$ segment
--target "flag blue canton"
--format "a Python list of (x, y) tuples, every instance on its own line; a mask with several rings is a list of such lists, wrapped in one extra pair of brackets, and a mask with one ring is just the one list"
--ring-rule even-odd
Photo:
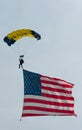
[(38, 96), (39, 95), (40, 97), (41, 93), (41, 89), (40, 76), (41, 78), (40, 74), (35, 73), (24, 70), (23, 70), (24, 84), (24, 95), (37, 95)]

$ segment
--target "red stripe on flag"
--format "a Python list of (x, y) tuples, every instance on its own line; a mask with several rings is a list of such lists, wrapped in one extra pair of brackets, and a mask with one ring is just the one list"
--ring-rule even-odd
[(58, 78), (54, 78), (47, 76), (41, 75), (42, 78), (51, 80), (52, 81), (59, 82), (63, 82), (63, 84), (67, 84), (71, 86), (72, 87), (75, 85), (71, 83), (66, 81), (67, 80), (63, 80)]
[(49, 101), (44, 100), (36, 99), (25, 98), (24, 101), (24, 103), (29, 103), (27, 102), (32, 103), (40, 103), (48, 105), (53, 105), (65, 107), (73, 107), (75, 105), (72, 103), (62, 103)]
[(67, 84), (61, 84), (56, 82), (44, 80), (41, 80), (41, 83), (51, 84), (52, 85), (56, 85), (66, 88), (72, 88), (74, 86)]
[(28, 113), (24, 113), (23, 112), (22, 117), (31, 116), (47, 116), (47, 114), (38, 114)]
[(51, 91), (55, 92), (53, 91), (58, 92), (69, 94), (72, 94), (72, 91), (62, 90), (64, 89), (59, 89), (55, 88), (47, 87), (47, 84), (45, 88), (45, 86), (42, 86), (42, 90), (43, 89)]
[(55, 113), (53, 112), (62, 113), (67, 113), (74, 114), (74, 110), (62, 110), (49, 108), (38, 107), (34, 106), (25, 106), (24, 105), (23, 110), (32, 110), (41, 111)]
[(74, 98), (72, 97), (63, 96), (50, 94), (46, 93), (42, 93), (42, 96), (52, 98), (56, 99), (60, 99), (63, 100), (61, 99), (68, 100), (74, 100)]

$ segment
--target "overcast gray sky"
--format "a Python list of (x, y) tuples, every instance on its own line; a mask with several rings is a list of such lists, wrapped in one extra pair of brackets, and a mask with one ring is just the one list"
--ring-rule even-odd
[[(82, 0), (26, 0), (0, 0), (0, 130), (27, 130), (25, 129), (32, 130), (61, 130), (81, 130), (82, 128), (82, 71)], [(51, 117), (30, 117), (22, 118), (21, 123), (19, 120), (22, 112), (23, 98), (23, 80), (22, 71), (17, 68), (19, 63), (18, 59), (20, 54), (25, 54), (24, 61), (25, 59), (24, 68), (25, 69), (45, 75), (53, 77), (57, 77), (66, 80), (75, 84), (75, 86), (73, 89), (73, 95), (75, 99), (75, 111), (78, 117), (62, 117), (57, 116)], [(18, 29), (22, 29), (23, 28), (28, 28), (32, 29), (41, 34), (42, 38), (39, 42), (34, 39), (24, 38), (16, 42), (15, 46), (9, 47), (7, 45), (3, 40), (3, 39), (8, 33)]]

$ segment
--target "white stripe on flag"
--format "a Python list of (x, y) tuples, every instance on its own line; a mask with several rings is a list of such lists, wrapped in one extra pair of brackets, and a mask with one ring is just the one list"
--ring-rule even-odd
[(67, 114), (63, 113), (53, 112), (47, 112), (45, 111), (46, 112), (42, 111), (37, 110), (39, 111), (35, 110), (23, 110), (23, 115), (24, 113), (27, 114), (43, 114), (51, 116), (66, 116), (64, 115), (68, 116), (66, 115), (71, 115), (73, 114), (69, 114), (65, 113)]
[(42, 108), (49, 108), (61, 110), (63, 109), (64, 110), (73, 110), (73, 107), (66, 107), (62, 106), (50, 105), (40, 103), (36, 103), (28, 102), (23, 104), (25, 105), (23, 106), (33, 106), (34, 108), (34, 106), (38, 107), (38, 106)]
[(65, 100), (63, 99), (59, 100), (61, 99), (50, 98), (41, 96), (29, 95), (24, 95), (24, 99), (27, 99), (25, 98), (30, 99), (28, 98), (33, 99), (37, 99), (45, 101), (49, 101), (53, 102), (64, 103), (73, 104), (75, 102), (72, 100)]
[(51, 91), (42, 89), (42, 93), (50, 94), (53, 95), (62, 96), (71, 97), (71, 94), (67, 94), (66, 92), (66, 94), (64, 93)]
[(59, 79), (51, 78), (45, 76), (41, 77), (41, 80), (50, 81), (52, 81), (53, 83), (57, 83), (62, 85), (63, 84), (64, 84), (68, 85), (72, 87), (74, 86), (70, 83), (66, 81)]
[(42, 83), (41, 81), (41, 86), (54, 88), (59, 89), (66, 90), (67, 91), (71, 91), (71, 88), (65, 88), (61, 86), (49, 84), (50, 83), (46, 84), (48, 83)]

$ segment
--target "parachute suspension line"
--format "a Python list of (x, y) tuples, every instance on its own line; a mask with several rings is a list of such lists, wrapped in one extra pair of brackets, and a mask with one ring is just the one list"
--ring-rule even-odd
[(16, 47), (17, 47), (19, 57), (21, 55), (23, 51), (22, 50), (21, 45), (20, 47), (20, 43), (18, 43)]
[(13, 53), (11, 54), (18, 55), (19, 55), (18, 51), (14, 48), (12, 47), (14, 46), (10, 47), (9, 46), (9, 50)]

